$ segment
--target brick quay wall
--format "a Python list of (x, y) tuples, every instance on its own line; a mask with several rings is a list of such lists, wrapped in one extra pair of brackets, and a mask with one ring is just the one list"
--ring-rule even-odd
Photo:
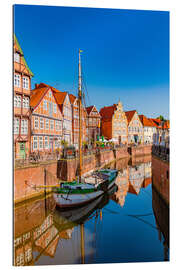
[(152, 183), (154, 187), (161, 197), (166, 203), (168, 206), (169, 204), (169, 162), (167, 161), (165, 161), (160, 158), (156, 156), (152, 155), (152, 174), (153, 176)]
[[(15, 168), (14, 173), (14, 199), (15, 203), (30, 199), (34, 197), (40, 196), (44, 194), (44, 189), (35, 187), (37, 186), (50, 185), (56, 185), (60, 182), (57, 178), (57, 161), (50, 161), (52, 162), (30, 165), (25, 167), (19, 168)], [(48, 192), (52, 189), (48, 189), (46, 191)], [(46, 176), (45, 173), (45, 169), (46, 171)]]
[[(67, 181), (71, 181), (77, 177), (78, 173), (78, 159), (61, 159), (47, 162), (43, 162), (31, 165), (24, 166), (14, 169), (14, 202), (17, 203), (39, 196), (44, 195), (44, 188), (38, 188), (38, 186), (51, 185), (57, 185), (60, 180)], [(121, 147), (114, 150), (100, 150), (95, 154), (91, 154), (83, 157), (83, 168), (82, 173), (83, 175), (95, 170), (120, 159), (129, 158), (130, 156), (128, 147)], [(141, 149), (138, 153), (137, 149), (132, 151), (134, 158), (139, 155), (151, 154), (151, 148), (148, 146), (137, 146), (141, 148)], [(50, 192), (52, 188), (48, 188), (45, 192)]]

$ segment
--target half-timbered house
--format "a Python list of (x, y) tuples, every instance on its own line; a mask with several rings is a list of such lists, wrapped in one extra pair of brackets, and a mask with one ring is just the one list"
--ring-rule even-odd
[(33, 75), (25, 60), (23, 52), (15, 35), (14, 36), (14, 47), (13, 45), (14, 53), (14, 149), (15, 159), (19, 159), (28, 157), (30, 150), (30, 106), (29, 108), (30, 99), (31, 79)]
[(101, 135), (100, 134), (100, 124), (101, 118), (100, 114), (96, 108), (94, 104), (93, 106), (87, 107), (86, 108), (87, 115), (86, 122), (86, 128), (87, 140), (89, 143), (97, 140), (97, 136)]
[(31, 91), (31, 95), (30, 106), (32, 111), (31, 122), (31, 152), (38, 151), (53, 151), (59, 147), (62, 139), (62, 133), (63, 119), (61, 111), (58, 105), (57, 100), (55, 96), (54, 91), (52, 91), (51, 87), (47, 86), (43, 87), (43, 85), (36, 85), (35, 89)]

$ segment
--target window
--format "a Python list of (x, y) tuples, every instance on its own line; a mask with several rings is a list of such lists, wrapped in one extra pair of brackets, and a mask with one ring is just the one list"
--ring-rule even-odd
[(49, 92), (49, 96), (51, 99), (52, 95), (52, 92), (50, 90)]
[(28, 97), (24, 97), (23, 100), (23, 108), (29, 108), (29, 98)]
[(27, 77), (23, 77), (23, 88), (25, 89), (29, 89), (29, 79)]
[(53, 130), (54, 128), (54, 120), (50, 120), (50, 129)]
[(52, 116), (53, 112), (53, 106), (52, 102), (49, 102), (49, 115)]
[(57, 113), (57, 107), (55, 103), (54, 106), (54, 113)]
[(55, 143), (54, 144), (55, 148), (58, 148), (59, 144), (58, 142), (58, 138), (55, 138)]
[(14, 98), (14, 107), (18, 107), (18, 96), (15, 95)]
[(49, 148), (52, 149), (53, 147), (53, 137), (49, 137)]
[(39, 136), (39, 149), (43, 149), (43, 137), (41, 136)]
[(46, 119), (45, 121), (46, 125), (45, 123), (46, 127), (46, 130), (49, 130), (49, 119)]
[(44, 145), (45, 149), (48, 149), (48, 138), (49, 137), (45, 136)]
[(44, 100), (43, 105), (43, 109), (46, 110), (47, 110), (47, 100)]
[(18, 74), (14, 74), (14, 86), (19, 87), (20, 87), (20, 75)]
[(20, 63), (20, 54), (18, 53), (14, 53), (14, 61), (18, 63)]
[(19, 118), (14, 118), (14, 134), (19, 134)]
[(40, 129), (43, 129), (44, 127), (44, 120), (41, 116), (40, 121)]
[(22, 119), (21, 122), (21, 134), (27, 134), (28, 132), (28, 120), (24, 119)]
[(56, 122), (56, 131), (59, 131), (60, 129), (60, 121), (56, 121), (55, 124)]
[(36, 117), (34, 119), (34, 128), (37, 129), (39, 128), (39, 119), (40, 118)]
[(38, 143), (37, 138), (37, 136), (33, 136), (33, 150), (36, 150), (38, 148), (38, 144), (36, 143)]

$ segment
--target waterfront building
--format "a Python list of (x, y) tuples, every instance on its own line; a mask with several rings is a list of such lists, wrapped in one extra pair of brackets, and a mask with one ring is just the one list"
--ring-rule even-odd
[(37, 84), (35, 89), (31, 91), (31, 96), (30, 105), (32, 113), (31, 118), (31, 152), (41, 151), (45, 152), (52, 151), (60, 147), (61, 142), (62, 138), (62, 130), (63, 120), (61, 111), (58, 104), (57, 99), (54, 92), (51, 87), (42, 84), (38, 85)]
[(32, 71), (31, 71), (26, 62), (23, 52), (15, 35), (14, 36), (14, 42), (13, 46), (14, 54), (14, 149), (15, 159), (20, 159), (28, 157), (30, 150), (30, 106), (29, 108), (30, 99), (31, 79), (33, 75)]
[(156, 134), (154, 135), (153, 142), (154, 145), (159, 145), (169, 147), (169, 138), (170, 124), (169, 120), (162, 121), (158, 118), (156, 119), (150, 118), (150, 119), (154, 124), (156, 127)]
[(89, 143), (97, 140), (97, 136), (101, 135), (100, 134), (100, 124), (101, 118), (100, 114), (96, 108), (94, 104), (93, 106), (85, 107), (87, 113), (86, 124), (86, 128), (87, 140)]
[(128, 124), (128, 143), (142, 143), (144, 142), (143, 137), (143, 126), (141, 122), (138, 114), (136, 110), (131, 110), (133, 111), (127, 111), (125, 112)]
[[(74, 148), (78, 149), (79, 141), (79, 111), (78, 98), (75, 96), (71, 94), (69, 94), (69, 97), (72, 109), (72, 144), (76, 147)], [(86, 123), (87, 113), (85, 109), (86, 108), (82, 108), (82, 141), (86, 141)]]
[(145, 116), (143, 115), (139, 115), (140, 120), (143, 126), (143, 139), (144, 143), (147, 143), (152, 144), (153, 142), (153, 137), (155, 133), (156, 135), (156, 128), (153, 122)]
[(123, 107), (121, 102), (119, 100), (118, 104), (114, 104), (111, 106), (101, 108), (100, 112), (101, 118), (101, 133), (107, 140), (111, 140), (115, 142), (117, 144), (121, 143), (126, 144), (127, 142), (127, 128), (128, 124), (126, 116), (124, 110), (123, 112)]

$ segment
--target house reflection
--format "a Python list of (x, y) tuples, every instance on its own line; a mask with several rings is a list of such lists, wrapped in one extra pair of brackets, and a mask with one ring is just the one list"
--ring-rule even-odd
[[(59, 231), (55, 226), (53, 216), (54, 205), (54, 201), (52, 197), (44, 199), (31, 203), (15, 208), (14, 213), (14, 265), (19, 266), (34, 265), (37, 260), (43, 255), (48, 256), (53, 258), (55, 254), (58, 243), (60, 239), (71, 239), (72, 235), (73, 228), (65, 230)], [(32, 255), (36, 252), (36, 256)]]
[[(118, 189), (111, 197), (111, 199), (118, 203), (121, 207), (123, 207), (125, 203), (125, 199), (128, 193), (132, 193), (133, 194), (138, 195), (141, 189), (142, 188), (146, 188), (152, 182), (151, 161), (151, 156), (147, 156), (143, 157), (134, 158), (127, 163), (124, 163), (125, 167), (120, 169), (118, 173), (118, 175), (116, 179), (116, 184), (118, 188)], [(122, 164), (121, 162), (121, 167), (123, 164), (123, 162)]]
[(129, 189), (129, 179), (128, 168), (126, 168), (124, 169), (119, 171), (116, 180), (116, 184), (118, 188), (117, 191), (110, 197), (113, 199), (122, 207), (123, 207), (125, 202), (125, 198)]

